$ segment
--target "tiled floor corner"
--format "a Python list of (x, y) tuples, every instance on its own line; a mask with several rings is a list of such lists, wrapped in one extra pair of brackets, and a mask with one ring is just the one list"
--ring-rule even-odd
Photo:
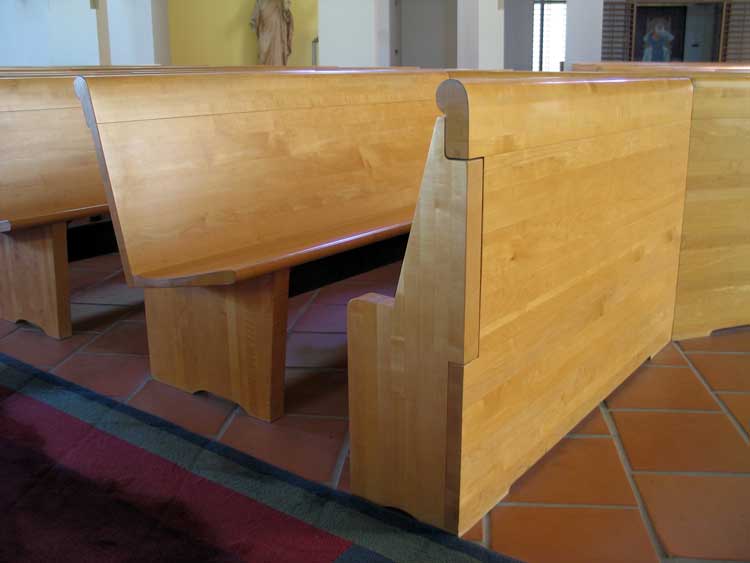
[[(464, 537), (531, 563), (590, 562), (729, 561), (750, 559), (750, 329), (739, 329), (669, 345), (647, 362), (512, 487), (508, 496)], [(398, 263), (290, 299), (289, 308), (286, 389), (286, 416), (272, 425), (254, 419), (227, 401), (203, 393), (191, 395), (162, 384), (150, 377), (142, 290), (126, 287), (118, 255), (109, 255), (72, 264), (74, 337), (59, 343), (33, 327), (0, 321), (0, 351), (250, 454), (305, 477), (346, 491), (350, 490), (346, 356), (346, 302), (369, 291), (393, 295), (399, 272)]]

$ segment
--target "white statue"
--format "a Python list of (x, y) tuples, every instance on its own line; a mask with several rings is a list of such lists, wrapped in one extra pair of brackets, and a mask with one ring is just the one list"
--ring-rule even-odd
[(251, 28), (256, 32), (258, 39), (258, 63), (262, 65), (285, 66), (292, 51), (292, 42), (294, 30), (294, 24), (291, 9), (291, 0), (257, 0), (250, 22)]

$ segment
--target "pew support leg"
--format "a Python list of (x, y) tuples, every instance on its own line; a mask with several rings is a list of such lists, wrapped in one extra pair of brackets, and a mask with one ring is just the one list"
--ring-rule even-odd
[(284, 270), (226, 286), (162, 288), (146, 288), (145, 299), (152, 376), (161, 381), (190, 392), (207, 391), (236, 402), (250, 415), (269, 422), (282, 416), (284, 409), (284, 380), (289, 271)]
[(70, 302), (70, 287), (67, 254), (67, 227), (65, 221), (0, 234), (0, 318), (14, 322), (23, 320), (38, 326), (49, 336), (59, 339), (70, 337), (72, 333)]

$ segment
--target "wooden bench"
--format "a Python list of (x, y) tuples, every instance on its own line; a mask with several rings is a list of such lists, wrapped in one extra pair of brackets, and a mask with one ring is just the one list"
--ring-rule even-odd
[(381, 504), (400, 508), (418, 518), (455, 533), (465, 533), (505, 495), (511, 484), (618, 386), (630, 373), (671, 339), (688, 152), (692, 88), (689, 80), (617, 80), (555, 77), (511, 80), (471, 79), (446, 81), (438, 90), (438, 101), (446, 116), (437, 120), (395, 299), (372, 294), (350, 301), (348, 314), (352, 492)]
[(447, 75), (443, 72), (326, 72), (302, 75), (285, 73), (172, 76), (92, 77), (77, 83), (99, 149), (110, 206), (128, 281), (144, 288), (152, 373), (156, 378), (189, 391), (206, 390), (235, 401), (256, 417), (271, 421), (283, 413), (284, 364), (289, 267), (409, 231), (433, 124), (438, 114), (433, 93)]
[(232, 67), (216, 70), (203, 67), (149, 67), (7, 68), (0, 71), (0, 121), (3, 133), (0, 137), (0, 318), (11, 321), (25, 320), (37, 325), (54, 338), (64, 338), (72, 334), (67, 263), (66, 222), (109, 212), (93, 143), (73, 87), (73, 78), (82, 72), (91, 75), (152, 74), (206, 74), (228, 71), (240, 73), (270, 71), (265, 67)]
[(0, 178), (0, 318), (12, 321), (25, 320), (38, 325), (50, 336), (61, 338), (72, 335), (66, 241), (66, 221), (101, 214), (108, 212), (93, 144), (72, 85), (72, 77), (28, 79), (0, 78)]
[(576, 69), (593, 67), (606, 72), (634, 73), (645, 76), (666, 75), (691, 77), (695, 89), (687, 188), (687, 195), (673, 338), (678, 339), (704, 336), (717, 329), (750, 324), (750, 66), (733, 65), (733, 72), (726, 72), (725, 66), (705, 65), (696, 70), (682, 65), (661, 65), (657, 67), (625, 63), (601, 63), (593, 65), (576, 65)]

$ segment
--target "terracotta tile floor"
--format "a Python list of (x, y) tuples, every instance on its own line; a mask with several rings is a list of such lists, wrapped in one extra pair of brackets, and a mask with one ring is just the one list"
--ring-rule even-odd
[[(513, 486), (508, 496), (465, 537), (529, 562), (629, 562), (750, 560), (750, 329), (736, 329), (705, 338), (671, 344), (644, 365)], [(0, 322), (0, 351), (225, 443), (311, 479), (349, 491), (345, 309), (347, 299), (372, 291), (393, 295), (399, 272), (398, 265), (391, 265), (291, 299), (289, 308), (286, 416), (272, 426), (249, 417), (229, 402), (206, 394), (189, 395), (150, 378), (142, 292), (125, 286), (117, 254), (72, 264), (75, 337), (58, 343), (31, 326)]]

